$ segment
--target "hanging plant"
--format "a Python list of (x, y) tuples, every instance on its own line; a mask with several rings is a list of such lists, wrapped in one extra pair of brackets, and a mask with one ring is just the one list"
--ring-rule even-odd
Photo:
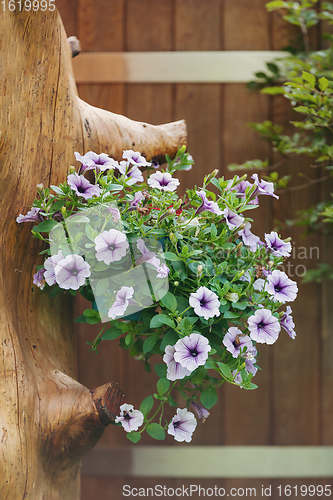
[[(289, 303), (296, 298), (297, 286), (279, 267), (291, 252), (291, 243), (272, 231), (264, 235), (264, 242), (250, 231), (252, 219), (247, 214), (258, 206), (260, 196), (275, 196), (272, 183), (259, 179), (257, 174), (252, 175), (253, 183), (237, 176), (230, 180), (217, 177), (217, 170), (204, 178), (202, 187), (186, 190), (185, 196), (179, 197), (176, 192), (180, 183), (176, 176), (177, 171), (191, 169), (194, 160), (182, 147), (173, 161), (168, 157), (164, 167), (147, 161), (139, 152), (128, 150), (123, 152), (123, 160), (119, 162), (102, 153), (74, 154), (81, 167), (70, 167), (66, 182), (49, 188), (37, 186), (38, 195), (27, 215), (18, 215), (17, 222), (35, 222), (32, 232), (33, 236), (48, 243), (41, 253), (45, 258), (44, 264), (39, 267), (32, 281), (36, 286), (54, 296), (60, 293), (81, 294), (93, 304), (75, 321), (93, 324), (102, 323), (101, 331), (89, 347), (96, 353), (102, 341), (118, 339), (120, 346), (143, 363), (147, 371), (151, 371), (150, 361), (161, 360), (153, 365), (158, 378), (155, 394), (147, 396), (137, 410), (130, 404), (123, 404), (116, 422), (124, 428), (131, 441), (138, 442), (144, 429), (154, 439), (165, 439), (165, 431), (179, 441), (190, 441), (197, 424), (194, 412), (203, 422), (218, 399), (217, 389), (225, 382), (250, 390), (257, 388), (252, 380), (257, 371), (257, 344), (272, 344), (277, 340), (282, 326), (293, 340), (296, 336)], [(166, 406), (176, 406), (177, 392), (184, 402), (171, 420), (163, 418)]]

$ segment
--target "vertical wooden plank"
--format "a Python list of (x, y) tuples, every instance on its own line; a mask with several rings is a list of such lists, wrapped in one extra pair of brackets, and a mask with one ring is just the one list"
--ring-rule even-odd
[[(188, 129), (188, 150), (196, 162), (190, 175), (185, 173), (179, 175), (180, 180), (186, 187), (201, 186), (204, 175), (211, 172), (215, 169), (221, 169), (220, 144), (220, 110), (221, 88), (220, 84), (177, 84), (175, 88), (175, 119), (185, 118)], [(213, 50), (219, 50), (221, 45), (221, 0), (210, 0), (203, 2), (199, 0), (175, 0), (175, 50), (184, 51), (190, 50), (194, 51)]]
[(78, 0), (56, 0), (55, 4), (59, 12), (63, 22), (66, 32), (68, 36), (77, 36), (77, 18)]
[[(321, 289), (317, 284), (301, 285), (301, 275), (305, 268), (313, 267), (315, 258), (311, 253), (311, 247), (318, 247), (319, 243), (315, 235), (302, 238), (301, 231), (295, 228), (284, 231), (283, 237), (292, 236), (294, 249), (292, 257), (286, 264), (286, 272), (290, 278), (298, 282), (299, 292), (296, 301), (291, 305), (296, 326), (297, 338), (293, 341), (282, 331), (274, 352), (274, 443), (281, 445), (304, 445), (319, 444), (321, 400), (321, 324), (320, 320), (321, 302)], [(297, 175), (302, 172), (309, 178), (316, 179), (317, 173), (303, 157), (291, 160), (281, 169), (280, 174), (292, 174), (291, 189), (281, 195), (279, 202), (274, 204), (274, 218), (283, 222), (294, 217), (296, 210), (307, 208), (319, 201), (319, 188), (314, 186), (299, 190), (295, 185), (305, 183)], [(289, 124), (291, 113), (289, 103), (280, 99), (273, 99), (272, 120), (286, 127), (287, 132), (293, 133), (294, 129)], [(294, 28), (286, 23), (282, 32), (275, 16), (272, 33), (272, 45), (277, 48), (287, 39), (295, 35)], [(311, 359), (311, 369), (304, 363), (305, 359)]]
[(96, 1), (92, 0), (78, 0), (78, 10), (77, 14), (78, 20), (78, 37), (81, 43), (82, 51), (122, 51), (124, 40), (124, 18), (125, 0), (116, 0), (108, 1), (100, 0)]
[[(225, 396), (224, 410), (225, 424), (225, 443), (229, 445), (262, 445), (270, 443), (272, 436), (272, 413), (271, 398), (272, 376), (270, 371), (272, 346), (257, 345), (258, 353), (257, 362), (262, 370), (255, 375), (254, 382), (259, 386), (256, 390), (247, 392), (236, 387), (230, 386), (224, 386)], [(256, 92), (249, 92), (245, 84), (225, 84), (222, 111), (222, 128), (221, 135), (223, 148), (224, 164), (239, 163), (256, 158), (265, 159), (269, 154), (269, 148), (247, 124), (251, 122), (259, 122), (269, 118), (269, 99)], [(265, 6), (265, 1), (242, 0), (238, 2), (230, 0), (225, 0), (223, 14), (224, 50), (269, 50), (269, 29)], [(271, 201), (261, 196), (259, 209), (248, 215), (256, 220), (253, 226), (253, 232), (263, 239), (264, 232), (270, 232), (271, 222)], [(224, 175), (231, 177), (233, 173), (226, 171)], [(233, 484), (230, 479), (228, 485)], [(250, 180), (251, 173), (247, 176)]]

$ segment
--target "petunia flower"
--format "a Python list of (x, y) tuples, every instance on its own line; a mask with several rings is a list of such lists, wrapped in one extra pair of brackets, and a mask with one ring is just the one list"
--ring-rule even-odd
[(82, 257), (76, 254), (73, 254), (66, 257), (58, 262), (55, 267), (55, 271), (56, 281), (60, 288), (67, 289), (77, 290), (86, 283), (86, 279), (91, 275), (90, 266)]
[(219, 307), (220, 303), (217, 295), (206, 287), (202, 286), (195, 293), (191, 293), (189, 299), (189, 303), (191, 307), (193, 307), (195, 313), (199, 316), (203, 317), (207, 320), (212, 317), (220, 315)]
[(286, 242), (279, 238), (278, 234), (274, 231), (270, 231), (272, 232), (269, 234), (265, 234), (266, 246), (272, 253), (274, 256), (281, 257), (279, 256), (289, 257), (292, 249), (291, 244), (290, 242)]
[(44, 289), (45, 285), (45, 280), (44, 276), (45, 268), (42, 268), (36, 272), (33, 276), (33, 284), (35, 285), (42, 290)]
[(133, 200), (129, 202), (129, 206), (128, 211), (131, 211), (136, 210), (136, 209), (140, 203), (144, 198), (144, 197), (141, 191), (137, 191), (134, 195), (134, 199)]
[(169, 274), (170, 270), (168, 266), (164, 263), (157, 267), (157, 273), (158, 273), (156, 277), (159, 278), (166, 278)]
[(259, 241), (260, 243), (260, 238), (252, 233), (250, 230), (251, 226), (251, 222), (245, 222), (244, 228), (239, 231), (238, 232), (238, 233), (241, 237), (243, 241), (244, 245), (248, 246), (251, 252), (255, 252), (258, 246)]
[(177, 414), (173, 418), (170, 423), (168, 427), (168, 434), (172, 435), (176, 441), (181, 442), (185, 441), (190, 442), (192, 438), (192, 435), (197, 425), (197, 422), (192, 412), (190, 412), (185, 408), (183, 409), (177, 408)]
[(86, 199), (90, 199), (94, 196), (99, 196), (101, 193), (101, 189), (98, 185), (94, 185), (89, 182), (83, 175), (79, 175), (76, 173), (67, 176), (67, 183), (71, 188), (77, 195)]
[(126, 255), (129, 244), (127, 240), (126, 235), (119, 231), (115, 229), (109, 229), (111, 230), (104, 231), (100, 234), (94, 239), (95, 245), (96, 254), (96, 258), (98, 261), (102, 261), (107, 264), (120, 260)]
[(175, 350), (175, 346), (168, 345), (165, 349), (165, 353), (163, 357), (163, 361), (167, 364), (167, 372), (166, 379), (173, 381), (180, 379), (182, 379), (186, 376), (190, 375), (191, 371), (183, 367), (179, 362), (175, 361), (174, 356)]
[(82, 165), (80, 168), (79, 173), (83, 174), (82, 173), (87, 170), (97, 169), (103, 171), (110, 169), (114, 169), (114, 168), (118, 167), (118, 162), (112, 158), (111, 158), (105, 153), (98, 154), (92, 151), (88, 151), (85, 155), (82, 156), (77, 152), (74, 153), (76, 160), (82, 163)]
[(237, 358), (241, 352), (245, 347), (249, 350), (252, 346), (251, 338), (247, 335), (243, 334), (241, 330), (236, 327), (230, 327), (226, 333), (223, 339), (223, 343), (227, 350), (231, 353), (234, 358)]
[(108, 316), (112, 319), (123, 316), (130, 302), (130, 299), (133, 297), (134, 291), (133, 287), (124, 286), (117, 292), (115, 301), (112, 305), (108, 312)]
[(170, 173), (168, 173), (156, 172), (150, 176), (148, 180), (148, 184), (151, 188), (155, 188), (163, 191), (167, 191), (171, 192), (175, 191), (180, 183), (178, 179), (177, 178), (173, 178)]
[(59, 262), (64, 259), (63, 253), (59, 249), (58, 253), (47, 258), (44, 263), (45, 272), (44, 274), (44, 278), (47, 284), (50, 286), (54, 285), (56, 282), (55, 268), (58, 262)]
[(119, 421), (126, 432), (131, 432), (136, 431), (142, 425), (144, 421), (144, 417), (142, 413), (138, 410), (134, 410), (134, 406), (126, 403), (120, 406), (120, 416), (115, 417), (115, 422), (119, 424)]
[(259, 181), (258, 174), (254, 174), (250, 177), (255, 180), (254, 181), (254, 182), (257, 187), (256, 191), (255, 191), (254, 195), (260, 194), (261, 195), (267, 195), (275, 197), (276, 199), (280, 199), (279, 198), (275, 193), (274, 195), (274, 185), (272, 182), (268, 182), (264, 180)]
[(39, 222), (43, 221), (43, 219), (40, 213), (41, 209), (41, 208), (36, 207), (32, 207), (30, 211), (25, 215), (19, 214), (19, 215), (16, 219), (17, 224), (18, 223), (27, 222), (32, 222), (36, 221)]
[(250, 337), (256, 342), (262, 343), (273, 344), (277, 340), (281, 328), (279, 321), (276, 317), (272, 315), (271, 311), (263, 308), (256, 310), (255, 315), (251, 315), (248, 319), (248, 325), (250, 332)]
[(202, 199), (202, 203), (197, 209), (195, 213), (195, 215), (197, 215), (204, 211), (209, 211), (214, 214), (221, 215), (223, 214), (222, 210), (221, 210), (216, 202), (210, 201), (207, 198), (206, 194), (204, 190), (200, 190), (202, 191), (196, 191), (196, 194)]
[(137, 266), (146, 262), (152, 265), (157, 268), (160, 266), (160, 261), (157, 257), (155, 252), (149, 250), (145, 244), (144, 240), (140, 238), (140, 239), (137, 240), (137, 247), (139, 251), (140, 251), (142, 255), (136, 260), (135, 265)]
[(205, 408), (200, 405), (194, 401), (192, 401), (191, 404), (199, 419), (203, 421), (201, 422), (204, 423), (206, 419), (210, 416), (210, 412)]
[(239, 215), (236, 213), (232, 211), (227, 207), (226, 207), (223, 212), (222, 212), (226, 220), (229, 229), (232, 230), (238, 227), (244, 223), (244, 217)]
[(191, 335), (180, 339), (176, 342), (175, 347), (174, 357), (175, 361), (179, 363), (185, 368), (186, 368), (192, 372), (198, 367), (204, 365), (208, 357), (208, 354), (211, 349), (207, 338), (202, 335), (198, 333), (192, 333)]
[(259, 369), (253, 365), (256, 361), (257, 349), (253, 346), (252, 346), (246, 350), (247, 351), (243, 353), (242, 352), (241, 357), (245, 359), (245, 368), (248, 373), (252, 373), (252, 376), (256, 374), (258, 370)]
[(130, 164), (129, 162), (122, 161), (119, 163), (118, 170), (119, 170), (121, 174), (126, 176), (126, 181), (128, 185), (133, 185), (137, 183), (138, 182), (143, 182), (144, 180), (143, 176), (141, 172), (137, 166), (135, 165)]
[(287, 306), (285, 312), (281, 318), (280, 323), (280, 324), (286, 331), (290, 337), (290, 338), (295, 339), (296, 337), (296, 333), (294, 329), (295, 325), (295, 324), (291, 315), (292, 311), (291, 307)]
[(151, 166), (151, 163), (146, 160), (140, 153), (141, 152), (136, 152), (132, 150), (124, 150), (123, 153), (123, 158), (132, 164), (138, 167)]
[(297, 295), (298, 288), (296, 282), (291, 280), (287, 275), (287, 274), (279, 270), (275, 270), (267, 276), (267, 281), (265, 290), (272, 296), (274, 301), (278, 301), (282, 303), (294, 301)]
[(111, 206), (106, 209), (109, 213), (111, 213), (113, 220), (114, 223), (119, 222), (120, 218), (121, 220), (121, 215), (119, 209)]

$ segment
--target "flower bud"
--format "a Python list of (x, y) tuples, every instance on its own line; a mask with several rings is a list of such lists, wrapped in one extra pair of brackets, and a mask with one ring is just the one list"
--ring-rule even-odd
[(41, 184), (37, 184), (36, 189), (37, 187), (37, 192), (42, 195), (43, 193), (44, 195), (44, 187), (43, 183), (39, 183)]
[(70, 166), (69, 169), (69, 174), (74, 174), (76, 171), (74, 166)]
[(200, 277), (201, 276), (203, 269), (203, 267), (200, 263), (197, 267), (197, 277)]
[(170, 233), (169, 236), (170, 240), (173, 245), (176, 245), (178, 240), (177, 239), (174, 234), (175, 233)]
[(179, 153), (182, 154), (186, 152), (186, 145), (182, 145), (179, 149)]
[(239, 297), (237, 293), (229, 292), (228, 292), (224, 295), (224, 299), (225, 298), (231, 302), (236, 303), (238, 301)]
[(207, 184), (215, 177), (216, 177), (219, 171), (220, 170), (216, 169), (214, 171), (207, 176), (205, 181)]
[(65, 206), (64, 206), (62, 207), (61, 208), (61, 213), (64, 218), (67, 216), (67, 211)]
[(183, 319), (179, 316), (177, 319), (177, 321), (179, 324), (182, 320)]
[(175, 281), (174, 284), (174, 286), (179, 286), (179, 281)]
[(272, 260), (268, 261), (268, 264), (269, 268), (272, 268), (274, 264), (274, 261), (270, 261)]

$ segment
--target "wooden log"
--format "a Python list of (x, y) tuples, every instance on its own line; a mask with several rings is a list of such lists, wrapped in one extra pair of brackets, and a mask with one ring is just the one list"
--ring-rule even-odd
[(126, 118), (88, 105), (78, 97), (71, 69), (71, 52), (58, 12), (11, 12), (7, 9), (0, 13), (0, 45), (2, 52), (0, 63), (0, 204), (1, 208), (0, 231), (1, 250), (0, 261), (0, 337), (1, 341), (0, 362), (0, 500), (17, 500), (25, 498), (55, 500), (75, 500), (79, 498), (79, 473), (81, 457), (96, 443), (105, 428), (115, 417), (123, 400), (122, 391), (113, 383), (91, 391), (75, 380), (76, 371), (75, 339), (73, 333), (71, 297), (63, 295), (53, 299), (32, 289), (32, 276), (39, 261), (40, 243), (32, 238), (29, 224), (18, 225), (15, 220), (19, 213), (26, 213), (34, 200), (37, 183), (56, 184), (65, 180), (70, 164), (74, 162), (74, 150), (82, 154), (90, 150), (107, 153), (120, 160), (123, 149), (140, 150), (148, 159), (161, 158), (166, 154), (174, 155), (178, 147), (187, 141), (184, 121), (157, 126), (132, 121)]

